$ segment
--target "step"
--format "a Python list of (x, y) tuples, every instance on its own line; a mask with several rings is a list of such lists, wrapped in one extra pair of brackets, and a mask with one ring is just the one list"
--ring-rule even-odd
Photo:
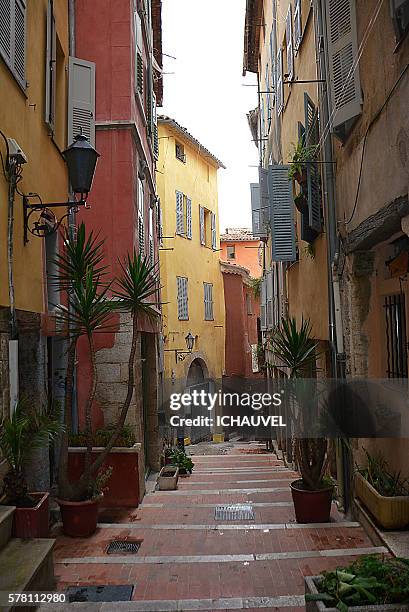
[[(49, 591), (54, 590), (55, 584), (53, 558), (54, 539), (22, 539), (12, 538), (0, 553), (0, 591), (19, 593), (25, 591)], [(13, 609), (12, 607), (2, 607), (2, 612), (7, 612)]]
[(0, 506), (0, 550), (4, 548), (10, 539), (11, 537), (13, 520), (13, 516), (15, 508), (14, 506)]

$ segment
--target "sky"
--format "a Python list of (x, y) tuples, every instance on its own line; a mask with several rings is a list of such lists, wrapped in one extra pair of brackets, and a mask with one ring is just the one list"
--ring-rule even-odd
[(243, 87), (243, 83), (256, 84), (256, 75), (242, 76), (245, 0), (163, 0), (162, 7), (163, 35), (163, 53), (177, 58), (164, 57), (164, 72), (169, 74), (164, 74), (164, 97), (163, 108), (158, 111), (170, 116), (183, 126), (219, 159), (223, 162), (227, 169), (220, 169), (218, 174), (220, 229), (222, 233), (226, 227), (250, 227), (251, 221), (250, 194), (249, 182), (258, 182), (257, 169), (258, 154), (248, 126), (246, 113), (257, 106), (257, 87)]

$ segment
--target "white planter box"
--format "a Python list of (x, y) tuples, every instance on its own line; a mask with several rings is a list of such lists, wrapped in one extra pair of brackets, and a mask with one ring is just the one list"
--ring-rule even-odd
[(168, 465), (162, 468), (159, 474), (157, 482), (158, 482), (158, 486), (159, 490), (176, 490), (178, 481), (179, 473), (179, 468)]

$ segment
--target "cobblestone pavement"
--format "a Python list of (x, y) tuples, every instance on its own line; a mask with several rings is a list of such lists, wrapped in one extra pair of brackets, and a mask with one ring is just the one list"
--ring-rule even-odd
[[(229, 443), (224, 454), (194, 454), (195, 468), (192, 477), (180, 479), (178, 491), (164, 492), (151, 490), (146, 495), (140, 507), (132, 511), (102, 512), (96, 534), (90, 538), (81, 540), (58, 535), (55, 553), (56, 572), (59, 591), (73, 585), (134, 585), (132, 601), (100, 604), (73, 604), (63, 609), (148, 611), (199, 610), (304, 610), (304, 575), (315, 575), (353, 560), (360, 554), (386, 552), (386, 548), (375, 548), (358, 523), (348, 522), (333, 507), (331, 523), (319, 525), (296, 525), (289, 484), (298, 475), (289, 470), (273, 454), (263, 454), (264, 445)], [(215, 505), (250, 503), (254, 511), (254, 520), (230, 521), (215, 519)], [(138, 540), (142, 543), (136, 555), (106, 555), (107, 544), (114, 539)]]

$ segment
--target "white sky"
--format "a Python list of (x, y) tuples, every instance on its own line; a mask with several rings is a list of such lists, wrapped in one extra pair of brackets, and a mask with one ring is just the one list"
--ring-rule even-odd
[(162, 8), (163, 32), (163, 52), (175, 56), (176, 60), (164, 56), (164, 72), (175, 72), (164, 76), (164, 105), (160, 112), (169, 115), (185, 127), (207, 148), (226, 165), (227, 170), (219, 170), (219, 208), (221, 233), (228, 227), (250, 227), (251, 219), (249, 182), (258, 182), (257, 169), (249, 166), (258, 164), (258, 154), (247, 123), (246, 112), (257, 106), (257, 87), (243, 87), (242, 83), (256, 83), (255, 75), (242, 76), (244, 18), (245, 14), (245, 0), (163, 0)]

